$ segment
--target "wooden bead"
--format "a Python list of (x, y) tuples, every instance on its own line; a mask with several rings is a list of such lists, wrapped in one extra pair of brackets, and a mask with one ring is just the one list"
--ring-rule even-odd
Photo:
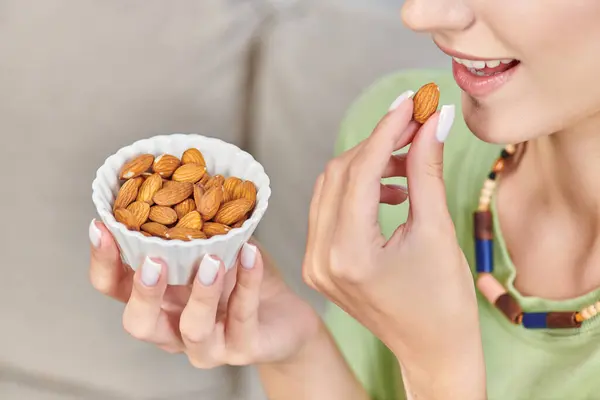
[(600, 312), (600, 301), (599, 301), (595, 303), (594, 306), (596, 310)]
[(495, 189), (496, 185), (496, 181), (490, 179), (486, 179), (486, 180), (484, 183), (484, 184), (483, 188), (489, 190), (493, 191)]
[(499, 297), (494, 304), (512, 323), (518, 324), (522, 320), (523, 312), (520, 306), (514, 298), (508, 293), (505, 293)]
[(506, 289), (496, 280), (494, 276), (488, 273), (480, 273), (477, 278), (476, 285), (481, 293), (491, 304), (495, 304), (499, 297), (506, 293)]
[(584, 308), (580, 313), (584, 320), (587, 320), (591, 318), (591, 316), (587, 308)]
[(489, 206), (491, 202), (491, 198), (489, 197), (480, 197), (479, 202), (479, 204), (482, 204), (486, 206)]
[(579, 323), (583, 322), (584, 320), (583, 315), (582, 317), (581, 313), (577, 312), (575, 315), (575, 321)]
[(490, 198), (492, 197), (494, 192), (493, 189), (483, 188), (480, 193), (480, 197), (485, 197)]
[(598, 310), (596, 309), (595, 305), (590, 305), (587, 309), (591, 317), (593, 317), (597, 315), (598, 314)]
[(503, 171), (505, 164), (503, 159), (498, 159), (494, 165), (493, 170), (494, 172), (499, 173)]
[(548, 312), (546, 318), (546, 322), (547, 328), (554, 329), (577, 328), (581, 326), (581, 322), (577, 321), (576, 316), (579, 313), (571, 312)]
[(513, 154), (516, 152), (516, 146), (512, 144), (510, 144), (506, 146), (505, 149), (508, 153), (512, 155)]
[(493, 240), (493, 217), (491, 211), (484, 211), (482, 212), (476, 212), (474, 215), (474, 236), (476, 239), (487, 240)]

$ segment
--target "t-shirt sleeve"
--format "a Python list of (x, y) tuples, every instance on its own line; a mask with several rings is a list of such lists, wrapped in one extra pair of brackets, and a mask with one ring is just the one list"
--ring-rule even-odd
[[(329, 304), (325, 317), (326, 322), (347, 361), (373, 400), (401, 400), (405, 398), (400, 371), (396, 359), (383, 343), (357, 321), (333, 304)], [(441, 104), (455, 103), (460, 102), (460, 94), (453, 81), (451, 74), (441, 71), (418, 70), (398, 72), (383, 78), (367, 89), (351, 106), (342, 122), (338, 139), (335, 148), (335, 154), (339, 155), (367, 138), (380, 120), (388, 110), (390, 104), (402, 93), (407, 90), (415, 91), (421, 86), (430, 82), (436, 82), (441, 88)], [(408, 213), (408, 203), (396, 206), (380, 205), (379, 218), (383, 236), (390, 237), (398, 226), (406, 221)], [(387, 183), (406, 183), (404, 178), (386, 179)], [(445, 152), (454, 153), (449, 147)]]

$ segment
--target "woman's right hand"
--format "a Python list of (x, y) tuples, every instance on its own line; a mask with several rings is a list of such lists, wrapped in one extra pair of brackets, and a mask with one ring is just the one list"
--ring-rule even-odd
[(174, 353), (184, 352), (195, 367), (205, 369), (226, 365), (275, 364), (286, 361), (298, 353), (306, 343), (318, 334), (321, 323), (315, 311), (283, 282), (271, 260), (253, 244), (244, 245), (235, 268), (226, 273), (222, 261), (208, 255), (202, 260), (197, 276), (190, 286), (168, 286), (166, 278), (167, 266), (159, 260), (147, 259), (142, 267), (135, 271), (121, 262), (118, 248), (110, 233), (101, 222), (92, 221), (90, 228), (91, 251), (90, 278), (93, 286), (100, 292), (126, 304), (123, 316), (124, 329), (137, 339), (152, 343), (165, 350)]

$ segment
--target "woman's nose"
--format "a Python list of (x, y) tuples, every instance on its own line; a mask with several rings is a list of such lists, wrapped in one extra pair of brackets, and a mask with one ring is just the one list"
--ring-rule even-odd
[(475, 19), (474, 14), (467, 4), (468, 0), (406, 0), (402, 8), (402, 18), (405, 25), (412, 30), (419, 32), (424, 32), (441, 34), (448, 33), (452, 31), (461, 31), (467, 29), (473, 24)]

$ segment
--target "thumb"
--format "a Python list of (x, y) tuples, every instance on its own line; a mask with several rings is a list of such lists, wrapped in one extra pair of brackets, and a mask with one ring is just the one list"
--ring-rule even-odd
[(407, 175), (411, 213), (411, 217), (416, 219), (446, 218), (448, 214), (443, 176), (443, 152), (444, 142), (449, 134), (455, 118), (455, 105), (444, 105), (439, 112), (427, 121), (417, 134), (409, 150), (407, 158)]

